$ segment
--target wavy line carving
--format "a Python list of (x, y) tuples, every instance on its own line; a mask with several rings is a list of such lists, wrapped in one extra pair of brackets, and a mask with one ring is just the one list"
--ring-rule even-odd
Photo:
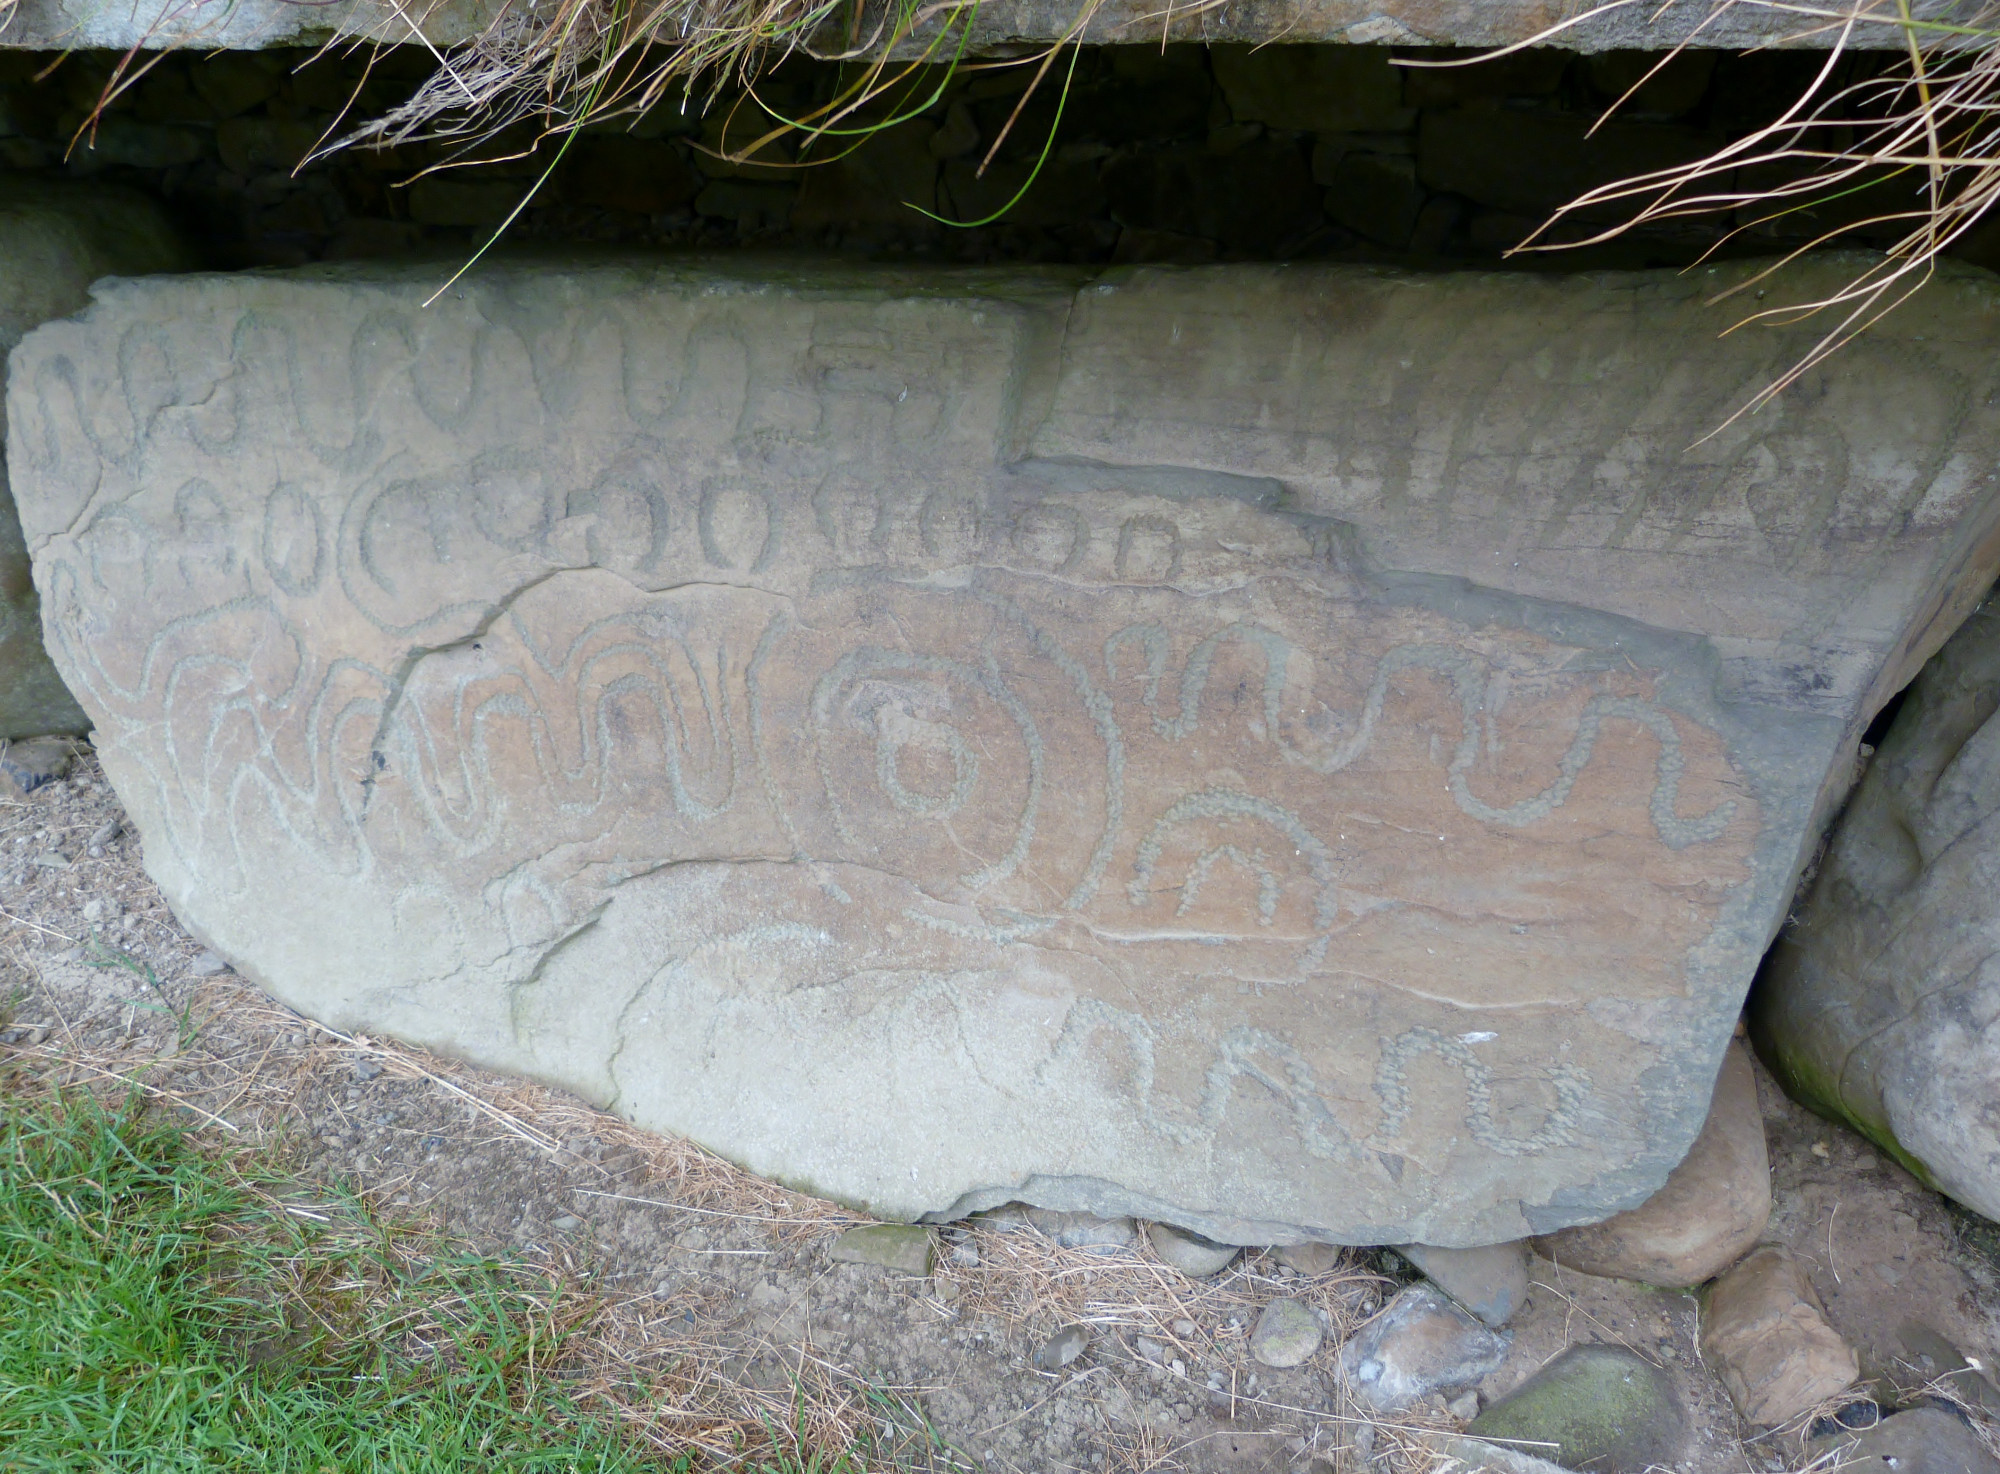
[(1224, 642), (1240, 642), (1260, 651), (1265, 659), (1262, 699), (1266, 740), (1277, 742), (1287, 759), (1320, 774), (1333, 774), (1351, 765), (1373, 743), (1391, 680), (1406, 671), (1429, 671), (1449, 679), (1462, 709), (1463, 732), (1447, 768), (1449, 791), (1460, 810), (1482, 822), (1519, 828), (1547, 817), (1565, 802), (1591, 757), (1606, 720), (1632, 721), (1652, 734), (1660, 746), (1648, 807), (1649, 817), (1660, 840), (1675, 851), (1719, 837), (1737, 812), (1734, 800), (1725, 800), (1703, 815), (1684, 818), (1676, 812), (1684, 761), (1681, 738), (1670, 716), (1654, 704), (1638, 698), (1601, 695), (1590, 700), (1558, 765), (1558, 778), (1539, 793), (1505, 806), (1490, 805), (1471, 790), (1470, 775), (1479, 751), (1480, 719), (1485, 710), (1487, 675), (1468, 652), (1436, 644), (1405, 644), (1388, 650), (1376, 665), (1354, 734), (1344, 743), (1318, 756), (1298, 749), (1284, 737), (1281, 719), (1285, 668), (1294, 648), (1283, 636), (1258, 625), (1239, 621), (1204, 639), (1191, 651), (1181, 677), (1178, 717), (1159, 715), (1159, 691), (1167, 670), (1169, 645), (1165, 630), (1157, 624), (1132, 625), (1113, 634), (1102, 648), (1108, 678), (1116, 680), (1118, 650), (1136, 644), (1144, 656), (1141, 698), (1158, 736), (1178, 743), (1195, 732), (1212, 662)]

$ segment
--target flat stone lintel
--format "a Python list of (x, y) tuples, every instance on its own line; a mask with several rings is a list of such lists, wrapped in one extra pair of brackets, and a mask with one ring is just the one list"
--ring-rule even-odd
[[(158, 0), (21, 0), (0, 29), (0, 48), (35, 49), (161, 47), (179, 45), (244, 50), (312, 44), (332, 38), (364, 37), (390, 43), (460, 44), (484, 31), (505, 10), (524, 10), (503, 0), (447, 0), (402, 4), (379, 0), (324, 5), (275, 0), (197, 0), (169, 6)], [(1093, 44), (1141, 44), (1166, 39), (1215, 43), (1326, 42), (1364, 45), (1487, 47), (1523, 42), (1599, 7), (1538, 0), (1238, 0), (1210, 8), (1164, 6), (1151, 0), (1106, 0), (1084, 31)], [(1829, 46), (1838, 34), (1843, 5), (1831, 4), (1824, 24), (1792, 5), (1781, 7), (1748, 1), (1680, 0), (1662, 7), (1653, 0), (1632, 0), (1571, 23), (1550, 37), (1550, 44), (1581, 52), (1665, 48), (1684, 43), (1717, 50), (1770, 45)], [(985, 52), (1066, 36), (1078, 15), (1075, 0), (985, 0), (974, 24), (973, 49)], [(1890, 6), (1878, 5), (1884, 21), (1857, 26), (1851, 43), (1858, 48), (1901, 48), (1903, 41)], [(1914, 7), (1918, 16), (1945, 19), (1967, 8), (1956, 0)]]

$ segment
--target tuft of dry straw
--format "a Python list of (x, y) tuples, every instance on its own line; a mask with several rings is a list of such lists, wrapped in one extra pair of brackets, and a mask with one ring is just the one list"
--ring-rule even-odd
[[(1821, 62), (1807, 89), (1775, 120), (1693, 162), (1638, 175), (1587, 191), (1565, 205), (1515, 249), (1546, 252), (1600, 244), (1640, 228), (1670, 221), (1719, 216), (1732, 223), (1703, 259), (1744, 234), (1859, 194), (1867, 203), (1714, 300), (1755, 291), (1800, 255), (1858, 233), (1897, 233), (1881, 255), (1832, 295), (1751, 311), (1737, 325), (1789, 325), (1826, 314), (1832, 324), (1809, 351), (1726, 420), (1752, 413), (1914, 295), (1934, 275), (1938, 258), (1976, 227), (2000, 196), (2000, 5), (1988, 0), (1918, 13), (1909, 0), (1723, 0), (1606, 112), (1607, 118), (1733, 7), (1748, 6), (1783, 15), (1789, 28), (1766, 46), (1824, 46)], [(1568, 27), (1643, 0), (1610, 0), (1491, 56), (1552, 41)], [(1559, 242), (1551, 238), (1560, 225), (1601, 218), (1609, 211), (1616, 222)], [(1851, 53), (1897, 47), (1897, 60), (1882, 68), (1857, 68)]]

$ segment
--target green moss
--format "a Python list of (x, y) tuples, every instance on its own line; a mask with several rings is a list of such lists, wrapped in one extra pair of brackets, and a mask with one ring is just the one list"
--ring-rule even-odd
[(1630, 1351), (1607, 1345), (1581, 1345), (1564, 1352), (1514, 1392), (1475, 1419), (1466, 1430), (1473, 1437), (1505, 1444), (1571, 1469), (1587, 1469), (1602, 1474), (1632, 1474), (1677, 1460), (1685, 1437), (1685, 1416), (1667, 1374)]
[(1939, 1190), (1927, 1167), (1900, 1144), (1885, 1118), (1855, 1109), (1841, 1091), (1837, 1074), (1805, 1051), (1791, 1048), (1775, 1034), (1762, 1010), (1753, 1010), (1750, 1021), (1752, 1040), (1758, 1054), (1789, 1097), (1822, 1118), (1851, 1129), (1866, 1138), (1928, 1188)]

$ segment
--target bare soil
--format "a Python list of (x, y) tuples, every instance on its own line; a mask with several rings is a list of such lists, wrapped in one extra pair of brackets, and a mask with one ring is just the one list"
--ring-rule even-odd
[[(603, 1301), (575, 1374), (663, 1450), (700, 1449), (721, 1464), (773, 1446), (831, 1447), (866, 1433), (908, 1467), (1052, 1471), (1422, 1469), (1436, 1465), (1421, 1435), (1455, 1425), (1439, 1400), (1390, 1425), (1361, 1417), (1335, 1375), (1337, 1344), (1393, 1293), (1399, 1260), (1353, 1250), (1328, 1274), (1304, 1277), (1256, 1250), (1210, 1281), (1185, 1278), (1139, 1247), (1110, 1253), (1063, 1249), (1033, 1230), (966, 1224), (941, 1231), (937, 1270), (926, 1278), (829, 1261), (831, 1242), (860, 1216), (747, 1175), (688, 1143), (641, 1133), (567, 1094), (472, 1069), (384, 1039), (340, 1036), (291, 1011), (225, 969), (180, 928), (145, 873), (137, 835), (101, 836), (123, 814), (86, 748), (67, 777), (0, 805), (0, 1055), (76, 1082), (133, 1082), (218, 1142), (271, 1145), (304, 1180), (363, 1196), (380, 1214), (430, 1221), (484, 1249), (580, 1266)], [(1804, 1259), (1833, 1322), (1859, 1350), (1865, 1376), (1896, 1375), (1905, 1324), (1920, 1320), (1984, 1365), (1995, 1364), (2000, 1288), (1993, 1227), (1953, 1209), (1860, 1139), (1795, 1107), (1760, 1073), (1777, 1204), (1769, 1234)], [(1490, 1402), (1573, 1342), (1622, 1343), (1671, 1371), (1693, 1426), (1680, 1474), (1732, 1474), (1803, 1466), (1798, 1429), (1763, 1435), (1742, 1423), (1699, 1357), (1696, 1297), (1575, 1273), (1536, 1259), (1530, 1305), (1516, 1317), (1509, 1360), (1478, 1389)], [(1248, 1336), (1260, 1307), (1277, 1295), (1307, 1299), (1332, 1332), (1307, 1365), (1277, 1372), (1250, 1359)], [(1063, 1325), (1088, 1325), (1090, 1349), (1058, 1373), (1036, 1369), (1033, 1352)]]

